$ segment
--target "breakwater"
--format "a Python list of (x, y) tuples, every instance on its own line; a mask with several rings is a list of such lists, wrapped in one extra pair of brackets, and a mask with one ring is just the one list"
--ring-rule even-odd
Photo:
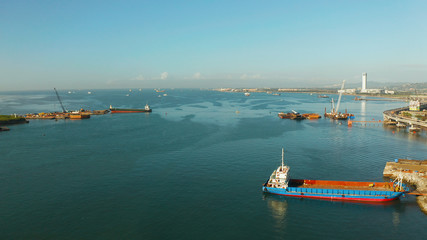
[(394, 162), (387, 162), (383, 173), (384, 177), (388, 177), (394, 179), (402, 177), (403, 181), (416, 186), (416, 190), (411, 194), (417, 195), (417, 202), (423, 212), (427, 214), (427, 160), (415, 160), (399, 159)]

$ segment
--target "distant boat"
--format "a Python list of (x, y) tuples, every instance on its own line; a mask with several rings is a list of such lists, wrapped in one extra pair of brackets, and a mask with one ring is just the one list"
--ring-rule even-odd
[(329, 96), (325, 95), (318, 95), (318, 98), (329, 98)]
[(246, 96), (250, 96), (250, 93), (249, 92), (245, 92), (244, 95)]
[(304, 113), (306, 114), (302, 114), (302, 118), (303, 117), (307, 119), (318, 119), (322, 117), (318, 114), (314, 113)]
[(406, 124), (399, 122), (396, 124), (396, 127), (401, 128), (406, 128), (407, 127)]
[(71, 120), (75, 120), (88, 119), (90, 118), (90, 114), (89, 112), (77, 111), (72, 111), (74, 112), (70, 112), (69, 117)]
[(290, 171), (290, 167), (284, 165), (284, 152), (282, 148), (282, 164), (275, 170), (273, 172), (269, 178), (263, 185), (262, 190), (267, 193), (292, 197), (321, 199), (328, 200), (359, 201), (357, 202), (382, 202), (396, 200), (410, 189), (403, 184), (401, 178), (394, 182), (366, 182), (344, 181), (315, 180), (299, 179), (290, 179), (289, 173)]
[(148, 106), (150, 105), (146, 104), (144, 109), (127, 109), (117, 108), (113, 108), (110, 104), (110, 109), (111, 113), (135, 113), (148, 112), (152, 112), (152, 109)]
[(6, 127), (0, 127), (0, 131), (9, 131), (10, 129)]
[(410, 131), (408, 132), (417, 132), (421, 131), (421, 129), (413, 125), (411, 125), (408, 130)]
[(90, 90), (88, 93), (89, 94), (91, 94)]
[(165, 92), (165, 90), (156, 89), (155, 91), (158, 92)]

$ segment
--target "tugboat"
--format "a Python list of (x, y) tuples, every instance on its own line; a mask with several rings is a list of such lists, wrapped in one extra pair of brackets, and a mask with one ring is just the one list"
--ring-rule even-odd
[(292, 197), (332, 200), (354, 201), (363, 202), (382, 202), (396, 200), (406, 192), (410, 189), (402, 183), (402, 177), (400, 177), (393, 182), (365, 182), (343, 181), (314, 180), (300, 179), (290, 179), (289, 175), (290, 167), (284, 165), (284, 150), (282, 147), (282, 164), (275, 170), (273, 172), (270, 177), (263, 185), (262, 190), (267, 193)]
[(301, 113), (294, 111), (296, 110), (292, 110), (292, 114), (290, 118), (290, 119), (295, 120), (302, 120), (306, 118), (304, 117), (300, 114)]

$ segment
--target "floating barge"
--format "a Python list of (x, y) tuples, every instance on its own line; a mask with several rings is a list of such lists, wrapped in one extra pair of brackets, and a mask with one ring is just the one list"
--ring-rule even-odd
[(293, 110), (292, 111), (292, 112), (285, 113), (283, 112), (278, 113), (278, 117), (282, 119), (302, 120), (305, 119), (318, 119), (322, 117), (318, 114), (314, 113), (309, 113), (301, 114)]
[(137, 113), (148, 112), (152, 112), (152, 109), (148, 106), (150, 105), (146, 104), (144, 109), (127, 109), (117, 108), (113, 108), (110, 104), (110, 112), (113, 113)]
[(75, 120), (88, 119), (90, 118), (90, 113), (86, 112), (76, 111), (75, 112), (71, 112), (69, 115), (69, 117), (71, 120)]
[(282, 151), (282, 165), (275, 169), (268, 180), (264, 183), (262, 188), (264, 192), (274, 194), (293, 197), (306, 198), (310, 198), (330, 200), (356, 201), (361, 202), (383, 202), (395, 200), (402, 196), (405, 192), (409, 190), (401, 181), (389, 182), (366, 182), (344, 181), (313, 180), (301, 179), (290, 179), (289, 176), (290, 167), (283, 164), (283, 148)]

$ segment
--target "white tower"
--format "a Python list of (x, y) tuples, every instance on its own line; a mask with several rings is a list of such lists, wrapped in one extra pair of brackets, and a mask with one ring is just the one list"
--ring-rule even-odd
[(361, 92), (366, 92), (367, 84), (367, 73), (362, 73), (362, 87)]

